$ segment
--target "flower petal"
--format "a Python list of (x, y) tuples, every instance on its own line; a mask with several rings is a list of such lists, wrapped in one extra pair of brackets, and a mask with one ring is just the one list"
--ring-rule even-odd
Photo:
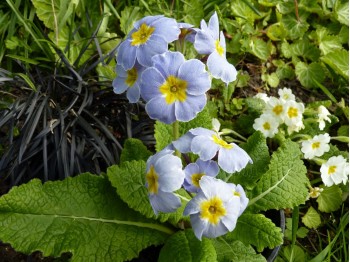
[(209, 70), (214, 78), (220, 79), (227, 84), (231, 82), (236, 80), (237, 74), (237, 72), (234, 66), (227, 61), (224, 57), (220, 56), (217, 52), (214, 52), (208, 56), (207, 65)]
[(162, 75), (156, 68), (152, 67), (145, 70), (144, 70), (141, 76), (141, 95), (144, 100), (147, 101), (151, 100), (151, 99), (162, 95), (160, 91), (159, 90), (159, 86), (161, 86), (165, 81), (164, 77)]
[(176, 149), (180, 151), (182, 153), (187, 153), (191, 152), (191, 143), (194, 136), (189, 132), (188, 132), (182, 136), (177, 140), (172, 142), (172, 143)]
[(192, 152), (199, 155), (202, 160), (206, 161), (212, 159), (216, 154), (219, 149), (219, 146), (210, 140), (205, 136), (195, 136), (192, 141), (191, 148)]
[(155, 214), (156, 214), (157, 216), (158, 212), (163, 212), (168, 213), (173, 212), (181, 206), (181, 202), (179, 198), (172, 193), (166, 192), (158, 191), (158, 194), (150, 194), (149, 196), (151, 205)]
[(137, 103), (139, 101), (140, 97), (140, 89), (138, 85), (136, 83), (135, 85), (129, 88), (128, 87), (127, 93), (127, 97), (130, 103)]
[(157, 68), (162, 74), (164, 78), (166, 78), (171, 75), (176, 76), (178, 76), (178, 72), (180, 67), (185, 61), (184, 55), (179, 52), (165, 52), (165, 53), (158, 55), (156, 55), (152, 58), (153, 66)]
[(182, 102), (178, 101), (175, 102), (175, 113), (176, 119), (180, 121), (187, 122), (195, 118), (197, 114), (198, 113), (203, 110), (203, 109), (206, 104), (207, 99), (205, 94), (196, 96), (188, 95), (187, 96), (186, 101)]
[(177, 40), (181, 31), (175, 19), (164, 17), (160, 19), (153, 22), (151, 26), (154, 26), (155, 28), (154, 34), (163, 37), (167, 43), (173, 42), (173, 41)]
[(175, 106), (174, 104), (170, 104), (170, 105), (166, 103), (164, 98), (160, 96), (158, 96), (151, 99), (151, 100), (147, 102), (145, 109), (150, 118), (155, 119), (167, 124), (170, 124), (176, 121), (175, 112)]
[(127, 39), (121, 43), (118, 49), (117, 57), (116, 59), (118, 64), (122, 66), (125, 70), (129, 70), (135, 65), (136, 59), (136, 48), (131, 45), (131, 41), (128, 39)]
[(214, 52), (215, 50), (215, 40), (214, 40), (209, 32), (210, 31), (205, 31), (202, 30), (198, 31), (195, 37), (194, 46), (196, 50), (199, 54), (210, 54)]
[(230, 144), (233, 145), (233, 148), (229, 149), (224, 148), (220, 148), (218, 156), (218, 163), (221, 168), (225, 171), (229, 173), (237, 172), (243, 169), (248, 163), (252, 163), (252, 161), (249, 155), (242, 149), (237, 145), (233, 143)]
[(166, 41), (162, 38), (158, 36), (152, 36), (145, 44), (141, 45), (137, 48), (136, 55), (138, 62), (143, 66), (148, 67), (152, 66), (152, 57), (157, 54), (161, 54), (166, 51), (167, 51), (168, 47), (168, 45)]
[(118, 77), (114, 79), (112, 83), (114, 93), (118, 94), (122, 94), (124, 92), (128, 89), (128, 86), (125, 81), (127, 79), (120, 77)]

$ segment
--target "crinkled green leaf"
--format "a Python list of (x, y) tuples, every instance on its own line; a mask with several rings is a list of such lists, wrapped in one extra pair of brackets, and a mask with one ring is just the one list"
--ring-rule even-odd
[(294, 12), (284, 15), (281, 20), (288, 33), (289, 38), (293, 40), (293, 39), (297, 39), (303, 36), (308, 29), (309, 25), (306, 20), (308, 16), (308, 12), (302, 12), (300, 9), (299, 16), (299, 21), (296, 17)]
[(292, 44), (290, 46), (292, 54), (292, 55), (302, 57), (305, 59), (308, 59), (312, 61), (316, 61), (319, 59), (320, 55), (320, 51), (317, 47), (306, 40), (298, 40), (300, 41), (296, 41)]
[(246, 189), (252, 189), (256, 184), (256, 183), (261, 177), (268, 169), (268, 165), (270, 161), (270, 157), (268, 148), (266, 144), (266, 139), (262, 133), (257, 131), (253, 135), (248, 138), (247, 143), (240, 145), (248, 154), (253, 160), (253, 164), (248, 164), (244, 169), (237, 173), (235, 173), (230, 177), (229, 181), (236, 184), (240, 184)]
[(42, 251), (44, 256), (58, 257), (64, 252), (72, 252), (72, 261), (124, 261), (137, 257), (139, 252), (148, 246), (162, 244), (172, 231), (170, 228), (147, 219), (127, 207), (119, 198), (107, 179), (101, 176), (96, 176), (86, 173), (73, 178), (69, 177), (62, 181), (48, 182), (43, 184), (37, 178), (26, 184), (13, 188), (10, 192), (0, 198), (0, 238), (2, 242), (10, 243), (16, 250), (27, 254), (36, 251)]
[(33, 5), (36, 9), (36, 14), (40, 20), (44, 23), (47, 28), (54, 30), (58, 32), (71, 15), (74, 9), (78, 4), (80, 0), (69, 1), (71, 0), (60, 0), (56, 1), (46, 0), (32, 0)]
[(175, 212), (167, 214), (160, 213), (157, 217), (154, 213), (151, 206), (149, 201), (148, 192), (145, 186), (146, 167), (146, 163), (141, 160), (135, 161), (125, 162), (120, 166), (115, 165), (108, 168), (107, 171), (107, 175), (112, 185), (115, 187), (118, 194), (123, 201), (127, 203), (130, 208), (139, 212), (145, 216), (149, 218), (157, 219), (162, 222), (170, 220), (169, 221), (175, 224), (182, 218), (183, 208), (184, 210), (184, 205)]
[(122, 163), (127, 161), (138, 160), (142, 160), (147, 161), (147, 160), (152, 154), (152, 152), (148, 150), (141, 140), (133, 138), (128, 138), (124, 143), (122, 152), (120, 158), (120, 163)]
[(262, 60), (265, 61), (269, 58), (270, 52), (268, 44), (263, 40), (259, 38), (254, 38), (250, 40), (249, 47), (248, 51)]
[(302, 222), (305, 223), (303, 224), (309, 228), (314, 228), (314, 229), (318, 228), (318, 227), (321, 223), (321, 218), (318, 212), (312, 207), (310, 207), (306, 213), (302, 218)]
[(342, 127), (341, 125), (337, 131), (337, 135), (340, 136), (348, 136), (349, 134), (349, 125), (342, 125)]
[(349, 26), (349, 2), (347, 1), (343, 3), (342, 3), (339, 1), (336, 6), (336, 11), (335, 9), (336, 15), (336, 17), (339, 22), (348, 26)]
[(238, 219), (236, 227), (232, 232), (228, 233), (228, 237), (239, 240), (245, 244), (249, 244), (255, 246), (258, 252), (260, 252), (267, 247), (271, 249), (283, 243), (283, 235), (280, 227), (278, 227), (268, 218), (261, 214), (251, 214), (248, 213), (241, 215)]
[(255, 187), (249, 195), (250, 200), (249, 205), (252, 209), (257, 210), (282, 209), (297, 206), (305, 202), (305, 200), (308, 194), (308, 190), (306, 186), (309, 182), (309, 181), (306, 175), (306, 168), (303, 162), (300, 158), (301, 156), (301, 152), (298, 144), (287, 139), (273, 154), (271, 160), (268, 170), (257, 183)]
[(330, 35), (327, 29), (323, 27), (316, 29), (316, 33), (320, 51), (321, 51), (322, 55), (325, 55), (336, 50), (341, 49), (342, 49), (342, 45), (339, 37), (334, 35)]
[[(207, 128), (210, 129), (212, 128), (211, 119), (208, 108), (206, 106), (194, 119), (188, 122), (180, 122), (179, 124), (179, 128), (180, 136), (184, 134), (189, 130), (192, 128), (201, 127)], [(155, 128), (156, 150), (159, 151), (166, 147), (168, 145), (173, 141), (172, 126), (158, 121), (156, 121)]]
[(163, 247), (160, 252), (158, 262), (180, 261), (193, 262), (197, 261), (200, 262), (206, 262), (217, 261), (217, 255), (214, 247), (211, 241), (207, 238), (203, 238), (202, 241), (198, 240), (191, 229), (188, 229), (183, 231), (179, 231), (168, 239)]
[(232, 15), (236, 17), (242, 18), (250, 24), (253, 25), (255, 20), (262, 18), (245, 2), (247, 1), (231, 1), (230, 4)]
[(216, 250), (217, 256), (217, 261), (220, 262), (233, 262), (231, 261), (238, 262), (263, 262), (267, 260), (261, 255), (256, 253), (254, 249), (250, 245), (246, 245), (239, 241), (228, 238), (226, 236), (222, 236), (211, 240)]
[(190, 1), (184, 1), (184, 7), (183, 5), (184, 14), (186, 14), (183, 19), (186, 22), (193, 25), (199, 25), (204, 16), (203, 3), (203, 1), (199, 0), (194, 0)]
[(342, 76), (347, 79), (349, 79), (349, 53), (346, 49), (342, 49), (340, 50), (336, 50), (327, 54), (327, 55), (321, 57), (321, 60), (328, 65), (335, 71)]
[(329, 213), (337, 210), (341, 207), (342, 201), (342, 190), (336, 185), (332, 185), (334, 186), (328, 187), (325, 186), (316, 201), (317, 201), (318, 205), (318, 208), (320, 211)]
[(126, 35), (130, 32), (133, 28), (134, 23), (139, 20), (144, 16), (142, 15), (144, 14), (140, 13), (140, 8), (137, 6), (126, 6), (121, 13), (120, 23), (120, 27), (123, 33)]
[(284, 27), (282, 23), (274, 23), (276, 24), (272, 24), (267, 28), (267, 32), (266, 33), (269, 38), (274, 41), (278, 41), (283, 39), (286, 37), (287, 33), (287, 32)]
[(281, 256), (285, 257), (285, 261), (284, 259), (279, 259), (279, 257), (277, 257), (276, 262), (288, 261), (289, 262), (305, 262), (309, 261), (307, 258), (307, 256), (302, 248), (297, 245), (294, 245), (293, 247), (290, 245), (286, 246), (284, 246), (280, 252)]
[(266, 83), (267, 82), (269, 86), (274, 88), (278, 87), (278, 86), (280, 82), (280, 80), (276, 72), (274, 72), (272, 73), (267, 75), (267, 79)]
[(317, 87), (317, 84), (314, 82), (316, 81), (320, 83), (325, 79), (325, 74), (323, 68), (319, 63), (315, 62), (311, 63), (312, 64), (307, 64), (303, 62), (299, 62), (296, 64), (295, 71), (297, 77), (301, 84), (305, 87)]

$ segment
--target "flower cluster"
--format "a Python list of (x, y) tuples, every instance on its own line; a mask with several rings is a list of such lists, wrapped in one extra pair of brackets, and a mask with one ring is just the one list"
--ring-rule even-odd
[[(135, 23), (132, 30), (118, 48), (116, 72), (117, 76), (112, 83), (115, 93), (120, 94), (126, 92), (129, 103), (137, 103), (141, 96), (146, 102), (146, 111), (151, 118), (168, 124), (178, 121), (190, 121), (203, 109), (206, 103), (206, 93), (211, 86), (211, 77), (222, 79), (227, 85), (236, 79), (237, 72), (234, 66), (226, 60), (226, 47), (224, 35), (219, 30), (218, 16), (215, 12), (210, 19), (208, 26), (203, 20), (200, 29), (185, 23), (177, 23), (176, 20), (159, 15), (145, 17)], [(186, 40), (193, 43), (199, 54), (208, 55), (207, 66), (211, 74), (206, 71), (206, 65), (198, 59), (186, 60), (180, 51), (168, 51), (168, 45), (176, 40), (181, 41)]]
[[(116, 72), (117, 76), (113, 82), (114, 92), (118, 94), (125, 92), (130, 103), (137, 103), (141, 98), (146, 102), (145, 109), (150, 118), (169, 124), (174, 123), (174, 128), (178, 121), (187, 122), (195, 118), (198, 113), (203, 110), (207, 102), (206, 92), (211, 88), (211, 77), (220, 79), (227, 85), (236, 79), (237, 72), (234, 66), (227, 61), (225, 38), (219, 27), (218, 15), (214, 13), (208, 24), (203, 20), (199, 28), (195, 28), (191, 25), (184, 23), (178, 23), (173, 19), (162, 16), (148, 16), (136, 22), (124, 41), (118, 47)], [(185, 134), (165, 148), (149, 158), (146, 165), (146, 187), (148, 192), (150, 203), (155, 214), (162, 212), (174, 212), (182, 205), (180, 196), (177, 192), (180, 188), (184, 188), (190, 196), (194, 196), (187, 204), (184, 211), (185, 216), (190, 215), (192, 227), (197, 238), (208, 237), (218, 237), (234, 229), (238, 218), (243, 212), (247, 206), (249, 201), (242, 186), (224, 182), (215, 178), (221, 169), (229, 173), (233, 173), (242, 170), (252, 160), (246, 152), (234, 143), (228, 143), (221, 137), (219, 120), (213, 120), (214, 129), (196, 128), (191, 129)], [(207, 65), (197, 59), (186, 60), (180, 50), (172, 51), (168, 50), (168, 45), (176, 40), (175, 47), (183, 46), (185, 40), (191, 42), (198, 53), (207, 56)], [(187, 161), (187, 165), (183, 168), (183, 160), (178, 156), (182, 153), (198, 154), (198, 159), (192, 163)], [(210, 73), (205, 70), (207, 66)]]
[(303, 114), (305, 109), (304, 104), (300, 102), (296, 102), (295, 97), (290, 89), (286, 88), (278, 90), (279, 98), (273, 97), (269, 97), (265, 94), (260, 94), (256, 97), (264, 100), (265, 106), (262, 115), (254, 121), (253, 128), (262, 132), (265, 135), (263, 136), (272, 138), (278, 133), (280, 125), (284, 123), (287, 127), (288, 134), (299, 131), (304, 128), (303, 119)]

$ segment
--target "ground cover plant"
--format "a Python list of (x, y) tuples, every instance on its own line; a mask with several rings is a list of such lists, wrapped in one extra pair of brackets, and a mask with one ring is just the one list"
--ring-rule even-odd
[[(272, 261), (348, 261), (348, 1), (189, 1), (149, 1), (101, 2), (93, 5), (88, 1), (61, 1), (57, 6), (48, 1), (8, 1), (1, 5), (3, 17), (10, 17), (1, 35), (5, 45), (1, 47), (1, 118), (0, 177), (4, 192), (0, 199), (0, 241), (11, 244), (14, 250), (29, 254), (39, 250), (46, 257), (75, 261), (123, 261), (145, 259), (147, 248), (152, 254), (148, 261)], [(287, 224), (275, 223), (271, 214), (280, 209)]]

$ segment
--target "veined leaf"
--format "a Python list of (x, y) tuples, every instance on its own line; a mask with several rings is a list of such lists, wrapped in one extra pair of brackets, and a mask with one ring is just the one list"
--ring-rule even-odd
[(312, 228), (316, 229), (321, 223), (321, 218), (317, 211), (312, 207), (310, 207), (305, 215), (303, 216), (302, 221), (308, 228)]
[(342, 190), (336, 185), (334, 185), (330, 187), (324, 187), (318, 198), (317, 197), (318, 208), (320, 211), (329, 213), (335, 211), (339, 209), (342, 203)]
[(261, 39), (257, 38), (253, 38), (250, 42), (249, 44), (250, 50), (248, 48), (248, 51), (262, 60), (265, 61), (269, 58), (270, 52), (269, 48), (267, 43)]
[(277, 150), (273, 153), (269, 167), (269, 170), (264, 174), (251, 193), (249, 197), (250, 199), (249, 205), (252, 209), (257, 210), (279, 209), (290, 208), (297, 206), (305, 202), (308, 192), (306, 185), (309, 181), (306, 175), (306, 168), (303, 162), (300, 158), (301, 154), (298, 144), (288, 140)]
[(186, 229), (188, 230), (178, 232), (170, 237), (166, 242), (164, 246), (161, 250), (158, 261), (161, 262), (177, 261), (196, 262), (208, 261), (209, 262), (213, 261), (217, 261), (217, 255), (214, 247), (211, 241), (207, 238), (203, 238), (202, 241), (198, 240), (191, 229)]
[(204, 16), (203, 3), (203, 1), (199, 0), (194, 0), (190, 1), (184, 1), (184, 5), (183, 10), (184, 10), (184, 14), (188, 14), (184, 17), (184, 21), (187, 23), (194, 25), (199, 25)]
[(211, 240), (216, 250), (217, 256), (217, 262), (233, 262), (231, 261), (239, 262), (263, 262), (267, 260), (261, 255), (256, 253), (254, 249), (250, 245), (246, 246), (241, 242), (237, 240), (230, 239), (224, 236), (217, 238)]
[(320, 83), (322, 83), (325, 78), (325, 76), (323, 68), (319, 63), (315, 62), (311, 63), (312, 64), (307, 64), (303, 62), (298, 62), (295, 67), (295, 72), (300, 83), (305, 87), (317, 87), (317, 85), (315, 82), (315, 80)]
[(170, 220), (174, 225), (183, 217), (182, 215), (184, 207), (179, 208), (176, 212), (167, 214), (161, 213), (157, 217), (154, 213), (150, 204), (147, 190), (145, 186), (146, 167), (146, 163), (143, 161), (132, 161), (130, 162), (124, 162), (122, 166), (115, 165), (108, 168), (107, 175), (112, 184), (116, 189), (117, 192), (121, 199), (129, 205), (129, 207), (139, 212), (149, 218), (156, 218), (163, 222)]
[(319, 59), (320, 55), (320, 51), (317, 47), (306, 40), (298, 40), (300, 41), (296, 41), (292, 44), (290, 46), (292, 54), (292, 55), (302, 57), (306, 59), (308, 59), (312, 61), (316, 61)]
[(147, 159), (153, 154), (146, 147), (142, 142), (141, 140), (133, 138), (128, 138), (124, 143), (122, 152), (120, 158), (120, 163), (126, 162), (127, 161), (138, 160), (142, 160), (147, 161)]
[(251, 214), (247, 213), (240, 216), (238, 219), (236, 227), (232, 232), (227, 235), (228, 237), (242, 241), (245, 245), (250, 244), (256, 246), (257, 250), (260, 252), (267, 247), (271, 249), (283, 243), (283, 235), (281, 229), (274, 224), (270, 219), (261, 214)]
[(349, 79), (349, 54), (348, 50), (342, 49), (338, 50), (336, 50), (327, 54), (327, 55), (321, 57), (321, 60), (328, 65), (334, 70), (346, 79)]
[(43, 252), (44, 256), (58, 257), (64, 252), (72, 252), (72, 261), (124, 261), (137, 257), (139, 252), (148, 246), (162, 244), (173, 231), (164, 225), (158, 224), (151, 220), (146, 219), (126, 206), (115, 193), (114, 189), (106, 178), (85, 173), (73, 178), (69, 177), (62, 181), (48, 182), (43, 184), (36, 178), (27, 184), (15, 187), (7, 194), (0, 198), (0, 240), (11, 244), (16, 250), (27, 254), (38, 250)]
[(36, 9), (36, 13), (39, 19), (44, 23), (46, 27), (58, 32), (62, 27), (72, 13), (74, 9), (73, 5), (78, 6), (79, 0), (70, 1), (68, 0), (50, 1), (52, 0), (32, 0), (33, 5)]
[(345, 3), (339, 4), (342, 2), (338, 1), (336, 7), (336, 17), (339, 22), (348, 26), (349, 26), (349, 2), (347, 1), (343, 2)]
[(283, 16), (281, 20), (288, 33), (289, 38), (293, 40), (302, 37), (308, 29), (309, 25), (306, 20), (308, 16), (308, 13), (301, 10), (299, 10), (299, 20), (297, 20), (297, 19), (294, 12)]
[(248, 138), (247, 143), (240, 145), (248, 154), (253, 160), (253, 164), (248, 164), (241, 172), (235, 173), (230, 177), (229, 181), (236, 184), (240, 184), (246, 189), (252, 189), (256, 184), (256, 183), (261, 177), (268, 169), (268, 165), (270, 160), (270, 157), (268, 149), (265, 138), (261, 132), (256, 132)]

